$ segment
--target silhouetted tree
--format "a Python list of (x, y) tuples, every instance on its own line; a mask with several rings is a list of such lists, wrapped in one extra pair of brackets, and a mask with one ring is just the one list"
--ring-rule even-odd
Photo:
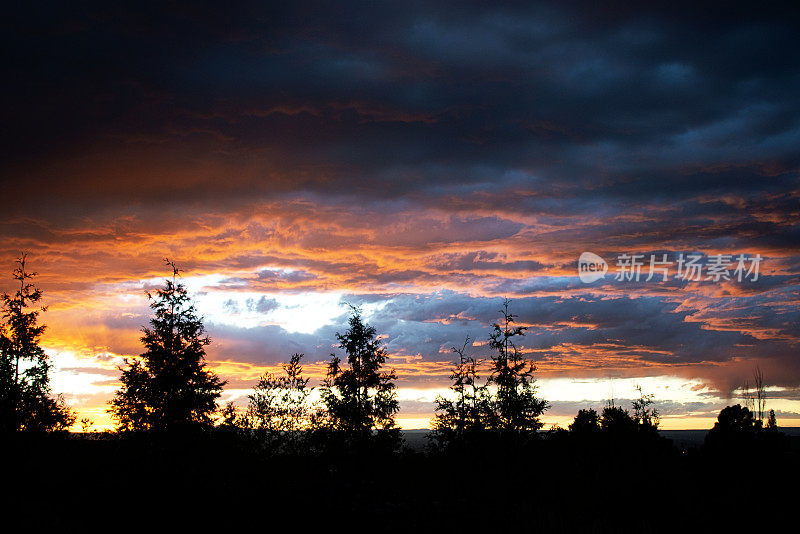
[(640, 385), (636, 385), (635, 389), (639, 392), (640, 398), (633, 401), (633, 407), (634, 413), (633, 418), (635, 423), (640, 430), (649, 431), (654, 431), (658, 429), (660, 417), (657, 409), (649, 407), (655, 402), (653, 394), (644, 394)]
[(600, 419), (600, 424), (603, 431), (615, 434), (623, 434), (635, 431), (638, 425), (627, 410), (617, 406), (611, 401), (603, 410)]
[(583, 434), (593, 432), (600, 430), (600, 418), (598, 412), (593, 409), (580, 409), (576, 415), (573, 422), (569, 425), (569, 429), (571, 432)]
[(51, 396), (50, 375), (51, 366), (47, 355), (39, 344), (42, 335), (46, 327), (38, 324), (39, 313), (46, 311), (46, 307), (36, 307), (42, 296), (42, 291), (29, 281), (37, 274), (26, 271), (26, 255), (22, 253), (13, 272), (13, 278), (19, 282), (19, 287), (13, 295), (5, 293), (1, 296), (3, 322), (0, 326), (0, 429), (9, 431), (24, 430), (56, 431), (68, 429), (75, 421), (76, 415), (68, 407), (61, 396)]
[(546, 401), (535, 396), (536, 388), (533, 374), (536, 368), (533, 363), (525, 359), (513, 339), (524, 335), (525, 326), (511, 326), (517, 316), (510, 313), (508, 309), (510, 300), (506, 299), (500, 312), (503, 316), (501, 323), (493, 323), (488, 345), (497, 352), (492, 357), (492, 365), (490, 384), (497, 386), (492, 405), (492, 413), (489, 421), (492, 428), (503, 433), (534, 433), (543, 426), (539, 416), (550, 406)]
[(737, 404), (733, 406), (729, 406), (723, 409), (718, 416), (718, 420), (715, 424), (713, 430), (723, 432), (738, 433), (743, 432), (750, 433), (755, 430), (755, 419), (752, 412), (747, 408)]
[(244, 416), (233, 401), (228, 401), (219, 411), (220, 419), (219, 426), (225, 428), (239, 428), (249, 426), (244, 420)]
[(147, 292), (155, 316), (150, 320), (150, 328), (143, 328), (144, 335), (141, 339), (146, 350), (138, 359), (125, 361), (127, 368), (120, 368), (122, 385), (111, 402), (109, 411), (117, 421), (119, 430), (132, 431), (163, 431), (189, 427), (211, 427), (219, 396), (224, 383), (211, 371), (206, 368), (204, 348), (210, 341), (183, 284), (176, 283), (179, 271), (173, 262), (165, 261), (173, 270), (172, 280), (166, 279), (164, 288), (157, 290), (155, 296)]
[(358, 308), (353, 306), (348, 329), (344, 334), (336, 333), (339, 345), (347, 354), (347, 368), (343, 367), (340, 359), (334, 353), (328, 367), (327, 375), (321, 388), (321, 399), (325, 409), (320, 425), (329, 430), (343, 433), (350, 438), (369, 439), (374, 429), (378, 438), (391, 444), (398, 443), (400, 430), (396, 427), (394, 417), (399, 408), (394, 381), (396, 377), (394, 370), (385, 372), (381, 370), (385, 362), (386, 352), (378, 339), (375, 328), (365, 323)]
[(733, 406), (729, 406), (721, 410), (714, 426), (705, 437), (705, 447), (715, 449), (738, 449), (752, 445), (760, 428), (753, 414), (748, 408), (738, 404)]
[(778, 428), (775, 413), (773, 409), (770, 409), (769, 414), (768, 420), (766, 425), (766, 429), (770, 431), (777, 431)]
[(741, 397), (743, 401), (745, 408), (752, 412), (755, 410), (755, 400), (749, 382), (745, 381), (744, 385), (741, 389), (742, 392)]
[(249, 402), (247, 417), (252, 427), (261, 433), (270, 443), (282, 445), (294, 451), (301, 441), (302, 432), (309, 427), (311, 414), (310, 396), (313, 389), (308, 387), (309, 378), (304, 376), (300, 362), (302, 354), (293, 354), (288, 363), (283, 365), (283, 375), (277, 375), (267, 372), (261, 377), (252, 394), (248, 396)]
[(254, 435), (251, 421), (245, 410), (236, 405), (232, 400), (223, 405), (218, 411), (217, 428), (223, 436), (234, 437), (240, 444), (252, 444)]
[(754, 405), (754, 414), (758, 420), (763, 422), (766, 403), (766, 392), (763, 373), (758, 365), (756, 366), (753, 373), (755, 394)]
[(86, 417), (80, 419), (81, 431), (85, 434), (91, 432), (91, 429), (94, 424), (94, 423), (90, 418)]
[(486, 385), (478, 385), (477, 361), (471, 356), (466, 356), (466, 350), (471, 341), (468, 336), (461, 348), (452, 347), (452, 351), (459, 355), (450, 377), (453, 382), (450, 388), (454, 394), (454, 398), (437, 396), (435, 409), (436, 415), (432, 424), (433, 430), (430, 437), (440, 446), (445, 446), (452, 443), (463, 441), (467, 435), (474, 435), (485, 429), (484, 419), (489, 411), (489, 395)]

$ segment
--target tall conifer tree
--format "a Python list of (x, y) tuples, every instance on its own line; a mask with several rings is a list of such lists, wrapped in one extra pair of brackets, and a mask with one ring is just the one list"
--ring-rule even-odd
[(210, 428), (224, 382), (208, 369), (205, 362), (205, 348), (210, 341), (183, 284), (176, 283), (179, 271), (173, 262), (165, 261), (173, 270), (172, 279), (165, 280), (165, 287), (148, 296), (154, 315), (141, 338), (146, 350), (138, 359), (127, 360), (121, 376), (122, 386), (110, 403), (110, 411), (117, 421), (120, 430), (142, 431), (147, 430), (163, 431), (189, 427)]

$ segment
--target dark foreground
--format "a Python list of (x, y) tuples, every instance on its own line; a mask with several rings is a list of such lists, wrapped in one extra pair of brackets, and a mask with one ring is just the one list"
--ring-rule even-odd
[(300, 455), (276, 455), (228, 433), (214, 432), (163, 438), (90, 435), (14, 435), (3, 437), (4, 518), (18, 517), (37, 530), (48, 528), (60, 532), (93, 530), (168, 529), (232, 530), (241, 528), (285, 531), (342, 526), (351, 531), (416, 531), (615, 532), (714, 532), (751, 527), (767, 532), (797, 505), (800, 458), (799, 437), (783, 436), (755, 443), (733, 443), (682, 450), (664, 437), (575, 436), (565, 432), (550, 434), (527, 444), (488, 441), (438, 453), (407, 449), (397, 453), (380, 453), (365, 447), (342, 447)]

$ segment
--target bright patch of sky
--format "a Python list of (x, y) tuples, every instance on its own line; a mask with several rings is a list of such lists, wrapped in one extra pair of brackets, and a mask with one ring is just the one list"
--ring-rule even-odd
[(613, 398), (618, 399), (634, 399), (640, 396), (635, 386), (641, 386), (643, 394), (654, 394), (656, 400), (663, 400), (667, 399), (677, 402), (685, 402), (708, 401), (708, 390), (701, 381), (667, 376), (652, 376), (652, 377), (586, 380), (580, 380), (565, 378), (543, 379), (537, 380), (538, 390), (538, 395), (547, 399), (557, 401), (604, 400)]
[[(91, 358), (80, 357), (71, 351), (46, 349), (52, 367), (51, 372), (51, 384), (53, 391), (67, 395), (74, 396), (108, 393), (112, 393), (117, 389), (117, 385), (109, 383), (113, 376), (109, 376), (108, 369), (96, 360)], [(92, 372), (92, 369), (97, 369), (97, 372)]]
[[(227, 277), (220, 275), (207, 275), (181, 278), (195, 302), (198, 311), (206, 323), (211, 323), (251, 328), (269, 325), (277, 325), (290, 333), (312, 333), (325, 325), (333, 323), (335, 319), (348, 311), (346, 305), (342, 300), (342, 293), (334, 292), (256, 292), (226, 289), (221, 282)], [(246, 280), (240, 285), (246, 288)]]

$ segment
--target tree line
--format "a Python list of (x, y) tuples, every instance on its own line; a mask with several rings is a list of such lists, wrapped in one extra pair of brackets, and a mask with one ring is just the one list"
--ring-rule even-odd
[[(366, 323), (359, 308), (352, 307), (345, 332), (336, 334), (337, 347), (344, 352), (344, 359), (332, 353), (316, 400), (302, 365), (302, 354), (293, 354), (278, 373), (266, 372), (257, 382), (244, 410), (230, 403), (220, 408), (219, 399), (226, 383), (207, 367), (205, 349), (211, 342), (174, 262), (166, 260), (172, 275), (160, 288), (147, 294), (153, 315), (141, 338), (145, 351), (138, 357), (126, 359), (120, 369), (120, 385), (108, 407), (120, 433), (161, 433), (218, 428), (254, 439), (270, 450), (302, 452), (311, 445), (335, 438), (339, 443), (379, 445), (394, 451), (402, 441), (395, 417), (399, 410), (394, 370), (385, 368), (387, 353), (374, 327)], [(437, 397), (429, 440), (433, 449), (441, 451), (496, 439), (520, 445), (538, 438), (549, 403), (536, 395), (535, 366), (521, 351), (518, 343), (527, 328), (515, 324), (517, 316), (511, 313), (506, 299), (487, 339), (492, 354), (486, 378), (481, 382), (481, 362), (468, 352), (472, 340), (451, 349), (457, 357), (451, 373), (451, 395)], [(49, 381), (51, 364), (39, 343), (46, 326), (38, 324), (42, 292), (31, 280), (37, 273), (26, 271), (26, 255), (20, 256), (12, 275), (19, 285), (14, 294), (2, 294), (3, 321), (0, 325), (0, 431), (30, 430), (64, 431), (74, 424), (77, 417), (60, 396), (52, 394)], [(600, 413), (593, 409), (580, 410), (567, 431), (576, 435), (589, 435), (595, 432), (655, 434), (660, 420), (652, 397), (638, 388), (640, 398), (633, 402), (632, 413), (611, 401)], [(761, 431), (765, 400), (762, 373), (756, 370), (757, 402), (724, 409), (715, 428), (718, 435), (734, 428)], [(772, 410), (765, 429), (778, 428)]]
[[(178, 282), (179, 271), (173, 262), (166, 261), (172, 269), (172, 278), (165, 281), (164, 287), (149, 295), (153, 316), (141, 339), (146, 351), (135, 359), (126, 360), (120, 379), (122, 384), (109, 407), (120, 431), (164, 431), (181, 428), (208, 428), (214, 424), (214, 415), (220, 413), (222, 428), (242, 430), (272, 446), (297, 450), (303, 439), (321, 434), (334, 435), (351, 442), (375, 442), (394, 448), (401, 440), (395, 417), (399, 409), (394, 370), (385, 368), (387, 354), (374, 327), (366, 323), (359, 308), (352, 306), (347, 331), (336, 334), (337, 346), (344, 351), (344, 359), (332, 353), (325, 377), (318, 389), (319, 400), (312, 402), (312, 388), (301, 364), (302, 354), (293, 354), (280, 373), (265, 373), (255, 386), (244, 411), (230, 403), (218, 411), (217, 403), (225, 383), (205, 366), (205, 348), (210, 342), (184, 285)], [(502, 309), (503, 321), (494, 325), (488, 342), (494, 351), (490, 376), (485, 384), (477, 386), (476, 361), (460, 351), (461, 359), (453, 373), (458, 397), (454, 400), (438, 397), (433, 437), (439, 444), (460, 439), (469, 433), (491, 431), (515, 437), (533, 436), (542, 426), (541, 416), (549, 404), (536, 396), (533, 364), (525, 359), (517, 346), (516, 339), (524, 334), (524, 327), (514, 325), (515, 315), (509, 313), (507, 300)]]

